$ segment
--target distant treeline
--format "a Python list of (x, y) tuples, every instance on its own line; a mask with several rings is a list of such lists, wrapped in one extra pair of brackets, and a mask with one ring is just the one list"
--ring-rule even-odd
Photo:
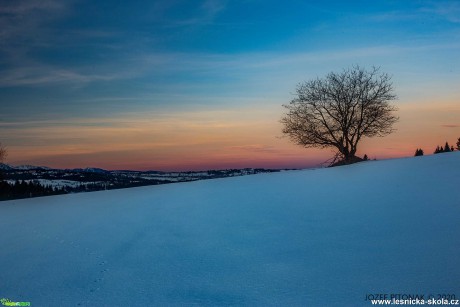
[(6, 166), (0, 164), (0, 201), (5, 200), (62, 194), (106, 190), (172, 183), (208, 179), (228, 177), (279, 171), (280, 170), (254, 169), (235, 169), (181, 172), (174, 172), (170, 173), (151, 171), (142, 172), (140, 171), (108, 171), (100, 169), (89, 171), (85, 169), (61, 170), (57, 169), (39, 168), (17, 169)]
[(63, 188), (49, 186), (42, 186), (39, 182), (31, 181), (28, 182), (24, 181), (16, 181), (13, 183), (9, 183), (6, 181), (0, 181), (0, 200), (5, 200), (23, 198), (43, 196), (64, 194), (67, 193)]
[[(454, 146), (449, 145), (447, 141), (444, 146), (437, 146), (433, 153), (436, 154), (440, 153), (451, 152), (456, 150), (460, 150), (460, 139), (459, 137), (456, 144), (457, 148), (455, 150)], [(423, 149), (419, 148), (417, 148), (414, 156), (423, 156), (424, 154), (424, 153)]]
[(169, 181), (159, 181), (137, 182), (107, 183), (106, 182), (100, 183), (82, 183), (75, 187), (63, 186), (65, 187), (54, 187), (50, 185), (43, 185), (39, 182), (34, 180), (29, 181), (21, 180), (17, 180), (13, 183), (9, 183), (6, 181), (0, 181), (0, 201), (7, 200), (45, 196), (65, 194), (71, 193), (86, 192), (117, 189), (135, 187), (168, 183), (172, 183)]
[(437, 146), (434, 152), (435, 154), (440, 153), (447, 152), (451, 152), (455, 150), (453, 146), (449, 146), (448, 142), (446, 142), (444, 147), (442, 146)]

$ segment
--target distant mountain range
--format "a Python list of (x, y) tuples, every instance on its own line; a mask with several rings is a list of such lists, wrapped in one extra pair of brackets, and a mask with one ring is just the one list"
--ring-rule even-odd
[(31, 170), (36, 169), (45, 170), (49, 170), (52, 168), (42, 166), (24, 165), (15, 166), (7, 165), (9, 164), (0, 163), (0, 170)]
[(272, 172), (279, 172), (280, 170), (257, 168), (234, 169), (199, 171), (175, 172), (149, 171), (115, 170), (111, 171), (98, 168), (53, 169), (48, 167), (28, 165), (12, 166), (4, 163), (0, 163), (1, 176), (0, 180), (4, 180), (11, 185), (18, 185), (22, 182), (28, 184), (32, 182), (37, 185), (57, 189), (62, 193), (71, 193), (87, 191), (103, 190), (162, 184), (192, 181), (198, 180), (250, 175), (254, 174)]
[[(0, 163), (0, 170), (59, 170), (57, 169), (44, 166), (24, 165), (14, 166), (3, 163)], [(68, 170), (82, 172), (106, 173), (107, 173), (111, 172), (110, 171), (99, 168), (91, 168), (86, 168), (65, 169), (62, 170)]]

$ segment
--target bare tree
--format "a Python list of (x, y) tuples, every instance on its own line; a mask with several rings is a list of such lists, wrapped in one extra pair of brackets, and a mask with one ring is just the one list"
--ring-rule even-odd
[(337, 153), (333, 162), (339, 159), (346, 163), (350, 163), (360, 159), (356, 157), (357, 145), (363, 137), (386, 136), (395, 130), (391, 127), (399, 119), (392, 113), (398, 109), (388, 103), (395, 98), (391, 78), (388, 74), (379, 72), (379, 68), (373, 67), (369, 70), (356, 66), (338, 73), (331, 72), (324, 78), (319, 78), (302, 83), (297, 86), (295, 98), (287, 105), (283, 105), (288, 111), (280, 121), (284, 125), (283, 131), (294, 143), (309, 148), (313, 147), (320, 148), (334, 148)]
[[(6, 158), (7, 154), (7, 150), (3, 147), (1, 143), (0, 144), (0, 163), (3, 163), (3, 160)], [(3, 171), (0, 167), (0, 183), (3, 182), (4, 178)]]
[(1, 143), (0, 144), (0, 162), (1, 164), (6, 157), (7, 155), (7, 150), (3, 147)]

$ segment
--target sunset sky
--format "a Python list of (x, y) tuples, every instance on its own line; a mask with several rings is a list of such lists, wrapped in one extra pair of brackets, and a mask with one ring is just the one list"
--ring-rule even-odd
[(108, 169), (195, 170), (252, 167), (279, 168), (299, 168), (315, 166), (331, 157), (331, 150), (306, 149), (294, 145), (282, 137), (280, 120), (284, 111), (282, 105), (290, 101), (298, 83), (355, 65), (366, 67), (377, 66), (392, 76), (400, 120), (395, 127), (397, 131), (388, 137), (362, 140), (358, 154), (380, 159), (413, 155), (418, 146), (428, 153), (447, 141), (453, 145), (460, 136), (460, 1), (297, 1), (243, 0), (239, 1), (207, 0), (203, 1), (169, 0), (160, 1), (0, 0), (0, 142), (9, 150), (5, 163), (43, 165), (60, 168), (97, 167)]

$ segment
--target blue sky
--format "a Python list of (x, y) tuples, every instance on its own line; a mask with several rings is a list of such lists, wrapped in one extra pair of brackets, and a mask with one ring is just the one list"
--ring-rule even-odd
[[(273, 114), (282, 112), (281, 105), (288, 102), (298, 82), (357, 64), (365, 66), (377, 65), (392, 75), (400, 105), (415, 103), (433, 105), (435, 99), (444, 105), (458, 102), (460, 78), (460, 1), (454, 1), (290, 1), (261, 1), (257, 0), (235, 1), (210, 0), (202, 1), (61, 1), (9, 1), (2, 0), (0, 11), (0, 141), (8, 146), (12, 161), (26, 162), (25, 150), (34, 150), (33, 146), (65, 143), (70, 146), (87, 148), (91, 145), (84, 138), (68, 140), (63, 136), (51, 136), (62, 127), (112, 127), (143, 120), (161, 121), (167, 118), (181, 119), (187, 113), (208, 112), (196, 122), (209, 121), (213, 112), (270, 109)], [(230, 120), (239, 121), (237, 111)], [(54, 161), (43, 156), (41, 162)], [(263, 115), (254, 114), (255, 121)]]

